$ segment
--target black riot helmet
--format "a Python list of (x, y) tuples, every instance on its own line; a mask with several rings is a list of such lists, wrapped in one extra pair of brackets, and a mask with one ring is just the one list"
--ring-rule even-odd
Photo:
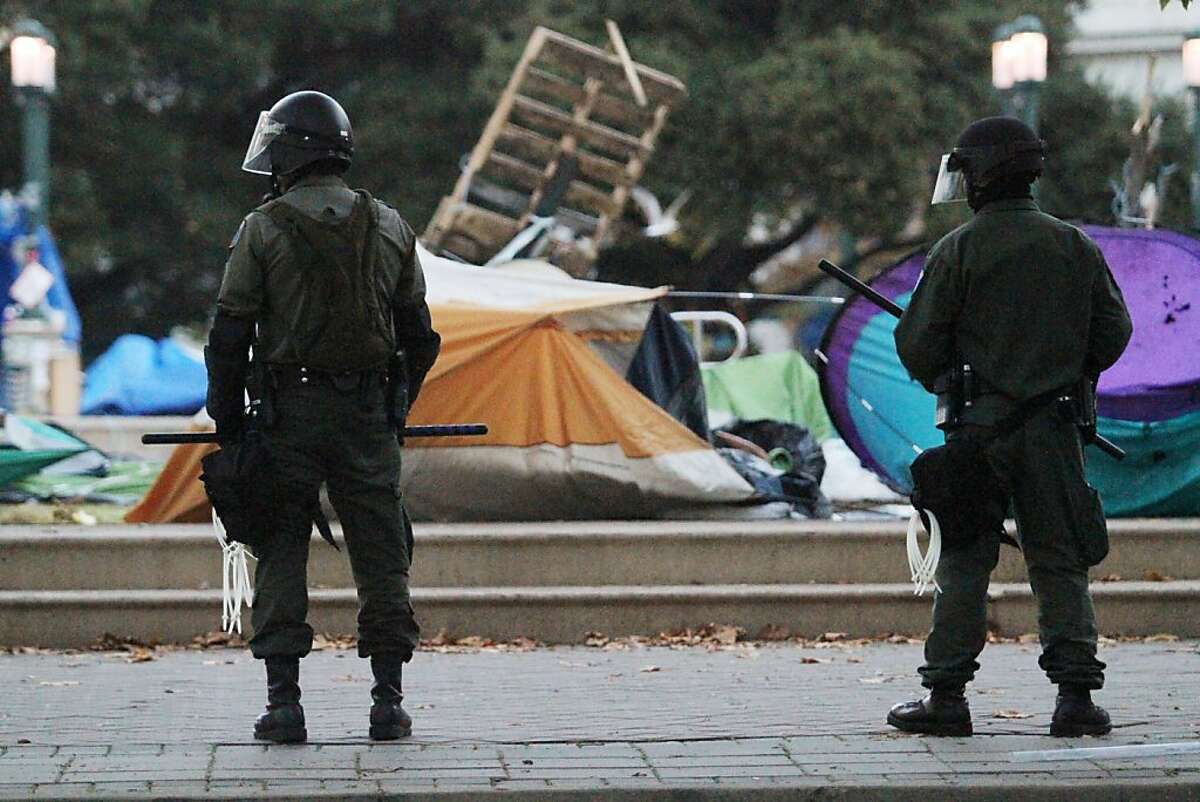
[(353, 137), (349, 118), (339, 103), (328, 95), (315, 91), (300, 91), (288, 95), (276, 102), (270, 110), (261, 112), (242, 166), (244, 171), (273, 176), (285, 176), (317, 161), (335, 161), (344, 170), (350, 166), (353, 155)]
[(1023, 183), (1026, 188), (1042, 173), (1045, 149), (1045, 144), (1028, 125), (1012, 117), (989, 117), (974, 122), (962, 132), (952, 152), (943, 156), (942, 165), (934, 191), (933, 204), (967, 199), (971, 195), (986, 195), (989, 189), (1001, 184)]

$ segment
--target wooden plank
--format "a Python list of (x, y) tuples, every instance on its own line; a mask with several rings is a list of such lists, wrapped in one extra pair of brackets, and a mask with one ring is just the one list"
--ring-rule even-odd
[(468, 164), (461, 174), (452, 194), (458, 201), (466, 199), (473, 174), (481, 168), (493, 147), (497, 136), (509, 117), (518, 88), (525, 78), (526, 72), (539, 55), (544, 46), (549, 30), (539, 26), (530, 37), (522, 56), (511, 77), (479, 140), (472, 151)]
[(511, 218), (468, 203), (458, 203), (454, 209), (452, 222), (444, 239), (448, 239), (452, 236), (464, 236), (477, 243), (485, 249), (491, 249), (492, 254), (514, 237), (519, 229), (518, 222)]
[(636, 66), (631, 57), (617, 23), (609, 18), (606, 22), (606, 28), (616, 54), (621, 63), (626, 80), (639, 107), (647, 107), (648, 101), (643, 86), (636, 70)]
[(642, 151), (641, 139), (601, 124), (587, 121), (578, 122), (565, 112), (541, 102), (522, 96), (515, 96), (512, 109), (514, 116), (526, 124), (546, 128), (558, 134), (573, 134), (590, 146), (627, 158)]
[(479, 175), (496, 178), (506, 183), (529, 192), (538, 187), (542, 181), (543, 169), (518, 159), (492, 150)]
[[(538, 59), (580, 74), (597, 78), (607, 84), (630, 90), (620, 58), (601, 49), (556, 32), (545, 29), (545, 42)], [(679, 79), (641, 64), (636, 64), (636, 72), (642, 83), (648, 100), (657, 104), (673, 105), (683, 100), (687, 90)]]
[(507, 152), (532, 163), (546, 164), (558, 157), (559, 141), (510, 122), (504, 126), (498, 137), (498, 144)]
[[(560, 145), (559, 141), (509, 122), (502, 130), (497, 141), (499, 149), (533, 165), (549, 163), (557, 158)], [(616, 185), (628, 182), (626, 167), (623, 163), (587, 152), (577, 150), (575, 156), (579, 161), (579, 174), (590, 180)]]
[[(669, 111), (667, 105), (660, 105), (655, 111), (655, 122), (643, 133), (641, 141), (644, 148), (643, 152), (631, 158), (626, 166), (628, 177), (628, 183), (616, 186), (611, 197), (611, 202), (614, 209), (614, 217), (622, 211), (627, 201), (631, 186), (639, 181), (642, 175), (650, 152), (652, 152), (657, 138), (663, 127)], [(598, 224), (595, 236), (598, 245), (602, 244), (610, 226), (611, 218), (602, 218)]]
[(612, 201), (609, 194), (581, 181), (572, 181), (565, 195), (564, 200), (567, 205), (597, 212), (601, 216), (611, 216), (614, 212)]
[(580, 175), (592, 181), (598, 181), (616, 186), (629, 183), (629, 179), (625, 165), (607, 158), (583, 151), (577, 149), (575, 156), (578, 161)]
[[(584, 86), (535, 66), (528, 70), (525, 81), (520, 88), (519, 93), (527, 96), (536, 95), (553, 99), (566, 104), (575, 105), (583, 102), (586, 95)], [(642, 109), (625, 99), (602, 91), (595, 99), (594, 115), (619, 124), (623, 127), (634, 129), (639, 133), (653, 122), (653, 108)]]

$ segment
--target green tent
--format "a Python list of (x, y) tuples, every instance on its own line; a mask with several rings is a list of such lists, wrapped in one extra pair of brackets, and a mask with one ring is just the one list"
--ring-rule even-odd
[(805, 426), (819, 442), (837, 436), (823, 402), (816, 372), (797, 352), (790, 351), (735, 359), (701, 367), (708, 410), (727, 412), (743, 420), (772, 419)]
[(30, 418), (8, 414), (4, 419), (3, 433), (0, 437), (0, 489), (61, 460), (89, 450), (88, 444), (60, 430)]

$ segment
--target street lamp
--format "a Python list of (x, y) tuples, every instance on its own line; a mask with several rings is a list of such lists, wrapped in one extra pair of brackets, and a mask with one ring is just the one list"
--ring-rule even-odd
[(1047, 76), (1048, 41), (1041, 22), (1035, 15), (1023, 15), (1013, 22), (1010, 43), (1012, 51), (1012, 76), (1014, 87), (1013, 99), (1016, 115), (1036, 132), (1038, 127), (1040, 89)]
[(42, 24), (32, 20), (22, 20), (13, 26), (11, 39), (9, 43), (12, 83), (16, 91), (17, 102), (23, 109), (24, 192), (30, 200), (29, 211), (33, 230), (47, 221), (50, 183), (49, 132), (49, 97), (55, 91), (56, 39)]
[(1014, 83), (1013, 68), (1014, 47), (1011, 40), (1012, 34), (1012, 24), (1002, 24), (996, 28), (993, 34), (991, 49), (992, 57), (992, 83), (1000, 98), (1002, 115), (1007, 116), (1011, 113), (1011, 96)]
[(1195, 30), (1185, 35), (1182, 53), (1184, 79), (1190, 90), (1192, 106), (1193, 161), (1191, 179), (1191, 197), (1193, 228), (1200, 231), (1200, 30)]

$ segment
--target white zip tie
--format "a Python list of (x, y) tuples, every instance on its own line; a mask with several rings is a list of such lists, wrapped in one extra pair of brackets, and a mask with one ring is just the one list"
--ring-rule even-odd
[(921, 519), (920, 511), (914, 511), (909, 523), (907, 535), (907, 556), (911, 579), (914, 584), (915, 595), (922, 595), (931, 588), (941, 591), (935, 577), (940, 557), (941, 543), (940, 526), (935, 515), (930, 511), (926, 511), (930, 524), (928, 551), (922, 554), (918, 538), (918, 530)]
[(214, 508), (212, 515), (214, 530), (222, 549), (222, 628), (227, 634), (242, 633), (241, 609), (243, 605), (250, 607), (253, 602), (253, 587), (249, 572), (247, 557), (249, 553), (244, 544), (229, 540), (224, 526)]

